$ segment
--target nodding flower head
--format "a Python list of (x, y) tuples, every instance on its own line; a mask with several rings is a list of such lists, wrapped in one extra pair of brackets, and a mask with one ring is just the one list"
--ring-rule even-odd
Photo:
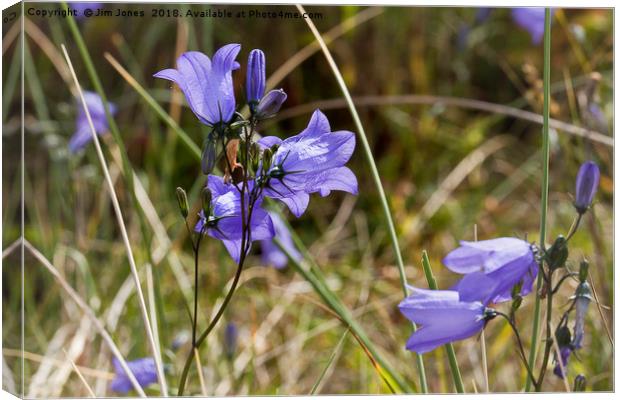
[(575, 300), (575, 318), (573, 332), (573, 339), (571, 344), (574, 349), (581, 349), (584, 336), (585, 319), (589, 305), (592, 299), (590, 287), (587, 281), (584, 281), (579, 284), (575, 292), (574, 298)]
[(183, 53), (177, 60), (177, 69), (166, 69), (156, 73), (154, 77), (165, 79), (175, 82), (183, 92), (192, 110), (201, 122), (210, 126), (221, 124), (228, 124), (233, 118), (236, 106), (232, 76), (232, 71), (239, 68), (239, 63), (234, 60), (242, 47), (238, 44), (228, 44), (217, 50), (212, 59), (200, 52), (194, 51)]
[(265, 91), (265, 82), (266, 78), (265, 65), (265, 55), (260, 49), (254, 49), (249, 53), (246, 80), (246, 95), (248, 103), (253, 104), (251, 103), (257, 104), (263, 96)]
[(576, 180), (576, 190), (574, 206), (579, 214), (584, 214), (590, 206), (594, 198), (599, 184), (600, 174), (599, 166), (591, 160), (581, 165)]
[(410, 287), (412, 294), (399, 304), (400, 311), (406, 318), (421, 326), (409, 339), (406, 346), (408, 350), (419, 353), (424, 353), (432, 350), (441, 345), (470, 337), (481, 331), (487, 321), (493, 318), (496, 314), (493, 310), (486, 307), (497, 283), (481, 273), (472, 273), (462, 279), (458, 290), (427, 290)]
[(533, 246), (529, 243), (517, 238), (504, 237), (495, 239), (474, 242), (460, 241), (461, 246), (451, 252), (444, 258), (443, 262), (451, 271), (461, 274), (470, 274), (476, 272), (481, 272), (498, 283), (492, 297), (492, 302), (495, 303), (512, 300), (512, 288), (518, 284), (522, 285), (520, 295), (525, 296), (531, 292), (533, 283), (538, 271), (538, 265), (535, 259)]
[[(69, 149), (73, 154), (84, 148), (92, 139), (91, 129), (82, 102), (78, 99), (77, 107), (76, 130), (72, 136), (69, 143)], [(83, 94), (93, 125), (97, 134), (101, 135), (109, 131), (109, 127), (105, 111), (104, 103), (99, 95), (95, 92), (85, 91)], [(108, 107), (111, 114), (114, 115), (118, 108), (112, 103), (108, 102)]]
[(262, 138), (258, 143), (264, 149), (277, 148), (275, 152), (268, 170), (263, 172), (266, 177), (264, 195), (284, 202), (296, 217), (301, 216), (307, 207), (310, 193), (320, 192), (321, 196), (326, 196), (333, 190), (339, 190), (357, 194), (357, 179), (351, 170), (344, 166), (352, 155), (355, 147), (355, 137), (353, 133), (348, 131), (342, 131), (332, 132), (327, 119), (324, 114), (317, 110), (313, 115), (307, 128), (299, 134), (283, 140), (272, 136)]
[[(141, 387), (145, 387), (153, 383), (157, 382), (157, 373), (154, 359), (149, 357), (150, 358), (142, 358), (127, 362), (127, 365)], [(115, 392), (125, 394), (131, 390), (133, 386), (127, 375), (121, 365), (117, 358), (113, 358), (113, 365), (115, 369), (115, 376), (110, 385), (110, 389)]]
[(566, 374), (569, 360), (572, 350), (570, 346), (560, 346), (560, 355), (561, 363), (557, 356), (554, 360), (555, 367), (554, 365), (553, 373), (560, 378), (564, 378)]
[[(210, 215), (206, 215), (203, 210), (199, 213), (200, 218), (194, 228), (197, 233), (205, 233), (212, 237), (221, 240), (235, 262), (239, 262), (242, 251), (241, 246), (242, 242), (243, 230), (241, 195), (237, 187), (231, 183), (225, 183), (222, 177), (214, 175), (208, 175), (208, 188), (211, 194)], [(261, 206), (262, 200), (260, 197), (254, 205), (249, 227), (250, 237), (250, 242), (258, 240), (264, 240), (272, 238), (275, 234), (273, 223), (267, 212)], [(248, 181), (248, 190), (251, 191), (254, 184), (254, 181)], [(246, 194), (244, 208), (248, 210), (249, 200)]]

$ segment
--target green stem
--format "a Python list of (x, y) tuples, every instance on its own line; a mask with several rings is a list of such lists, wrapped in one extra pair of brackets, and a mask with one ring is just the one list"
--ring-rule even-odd
[[(540, 249), (545, 252), (546, 225), (548, 202), (549, 172), (549, 106), (550, 84), (550, 66), (551, 28), (550, 9), (546, 7), (545, 13), (544, 48), (544, 65), (543, 88), (544, 93), (543, 116), (542, 146), (543, 164), (542, 166), (543, 170), (541, 198), (540, 239)], [(530, 353), (528, 363), (532, 368), (535, 364), (537, 352), (540, 323), (540, 300), (539, 292), (542, 287), (544, 270), (541, 262), (538, 274), (536, 288), (537, 286), (534, 310), (534, 321), (532, 331), (532, 335)], [(525, 386), (525, 392), (531, 391), (532, 380), (528, 374)]]
[[(344, 322), (348, 325), (350, 329), (363, 344), (367, 349), (377, 363), (381, 370), (392, 383), (404, 393), (410, 393), (412, 390), (403, 379), (386, 361), (377, 350), (374, 344), (366, 334), (362, 328), (353, 317), (348, 309), (342, 304), (338, 298), (327, 286), (324, 282), (320, 279), (308, 268), (295, 259), (276, 237), (274, 242), (282, 252), (286, 255), (289, 260), (290, 265), (312, 285), (314, 289), (328, 306), (332, 308)], [(313, 260), (306, 260), (311, 263)]]
[[(455, 352), (452, 343), (449, 343), (444, 346), (447, 353), (451, 371), (455, 388), (458, 393), (464, 393), (464, 385), (462, 379)], [(424, 250), (422, 253), (422, 264), (425, 276), (430, 289), (434, 290), (438, 289), (431, 267), (427, 252)]]
[[(398, 242), (397, 234), (389, 206), (388, 200), (382, 185), (381, 179), (364, 128), (353, 101), (343, 77), (324, 40), (311, 19), (305, 19), (305, 20), (320, 46), (328, 62), (344, 96), (360, 137), (366, 158), (369, 165), (374, 183), (379, 194), (380, 201), (394, 252), (398, 268), (401, 288), (403, 292), (404, 298), (408, 296), (407, 282), (404, 265)], [(416, 353), (416, 361), (418, 368), (421, 389), (423, 393), (428, 393), (424, 363), (421, 355)], [(296, 6), (303, 13), (305, 11), (301, 5)]]

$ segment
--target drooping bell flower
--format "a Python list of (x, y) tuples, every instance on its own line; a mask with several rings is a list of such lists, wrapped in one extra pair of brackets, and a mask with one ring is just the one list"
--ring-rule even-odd
[(569, 358), (572, 352), (571, 346), (561, 346), (560, 348), (561, 366), (557, 356), (554, 360), (555, 367), (554, 365), (553, 373), (560, 378), (564, 378), (566, 373), (568, 364)]
[[(73, 154), (84, 148), (92, 139), (91, 129), (81, 101), (78, 98), (76, 124), (76, 129), (69, 142), (69, 149)], [(109, 127), (105, 112), (104, 104), (101, 98), (96, 92), (84, 91), (83, 95), (96, 132), (97, 134), (102, 135), (109, 131)], [(113, 103), (108, 102), (109, 111), (113, 115), (117, 112), (117, 107)]]
[(271, 164), (265, 167), (267, 179), (265, 184), (264, 195), (284, 202), (296, 217), (301, 216), (308, 206), (309, 194), (317, 192), (325, 198), (332, 190), (339, 190), (357, 194), (357, 179), (351, 170), (344, 166), (353, 153), (355, 146), (355, 135), (348, 131), (342, 131), (332, 132), (328, 121), (324, 114), (316, 109), (306, 129), (299, 134), (283, 140), (276, 137), (265, 137), (257, 142), (262, 148), (277, 148), (271, 160)]
[(411, 294), (399, 304), (400, 311), (407, 319), (421, 326), (407, 341), (406, 348), (411, 351), (419, 353), (424, 353), (432, 350), (441, 345), (471, 337), (482, 330), (486, 322), (495, 316), (493, 310), (486, 308), (494, 289), (495, 281), (478, 272), (465, 276), (462, 280), (459, 291), (453, 290), (429, 290), (410, 287)]
[[(238, 189), (231, 183), (225, 183), (221, 176), (209, 175), (208, 180), (208, 185), (211, 195), (210, 215), (205, 215), (204, 211), (200, 211), (200, 217), (194, 229), (197, 233), (206, 233), (210, 236), (222, 241), (234, 261), (238, 263), (240, 259), (243, 229), (241, 196)], [(270, 239), (276, 234), (269, 214), (261, 206), (262, 199), (258, 199), (254, 205), (250, 223), (250, 241), (265, 240)], [(244, 209), (249, 210), (249, 195), (246, 193)], [(253, 181), (248, 181), (248, 191), (252, 191)]]
[[(544, 34), (545, 24), (545, 8), (541, 7), (521, 7), (511, 9), (511, 15), (513, 20), (517, 25), (526, 30), (530, 34), (533, 44), (539, 44), (542, 40)], [(551, 15), (553, 15), (554, 11), (552, 8)]]
[[(275, 231), (275, 237), (280, 241), (282, 245), (293, 258), (300, 261), (303, 258), (300, 252), (296, 248), (287, 225), (281, 219), (277, 213), (269, 213), (273, 223)], [(266, 265), (270, 265), (280, 270), (288, 265), (288, 258), (284, 252), (280, 250), (273, 240), (264, 240), (260, 242), (262, 251), (262, 262)]]
[(265, 55), (260, 49), (254, 49), (249, 53), (246, 80), (246, 95), (248, 103), (252, 103), (256, 104), (260, 101), (264, 94), (265, 90), (266, 73), (265, 70)]
[[(153, 358), (149, 357), (147, 358), (142, 358), (130, 361), (127, 362), (127, 365), (135, 377), (139, 385), (144, 388), (153, 383), (157, 382), (157, 372), (155, 362)], [(110, 385), (111, 390), (118, 393), (125, 394), (134, 388), (127, 375), (116, 357), (112, 361), (115, 369), (115, 376)]]
[(177, 60), (177, 69), (166, 69), (156, 73), (153, 77), (165, 79), (175, 82), (183, 92), (193, 112), (202, 123), (211, 126), (230, 122), (234, 114), (236, 105), (232, 77), (232, 71), (239, 68), (239, 63), (234, 60), (242, 47), (238, 44), (228, 44), (217, 50), (212, 59), (200, 52), (194, 51), (183, 53)]
[(522, 283), (520, 295), (525, 296), (531, 292), (533, 283), (538, 271), (538, 265), (535, 259), (532, 245), (525, 241), (515, 238), (504, 237), (495, 239), (474, 242), (460, 241), (461, 246), (449, 253), (443, 260), (444, 265), (452, 271), (461, 274), (468, 274), (476, 272), (482, 272), (497, 282), (491, 301), (495, 303), (512, 300), (512, 289), (516, 284)]
[(575, 293), (575, 316), (573, 332), (573, 340), (570, 345), (575, 349), (581, 349), (583, 340), (585, 324), (585, 317), (587, 313), (587, 310), (591, 301), (591, 293), (589, 285), (586, 281), (579, 283)]
[(576, 190), (574, 206), (579, 214), (584, 214), (590, 206), (596, 193), (599, 184), (600, 174), (598, 165), (592, 161), (588, 161), (580, 166), (576, 180)]

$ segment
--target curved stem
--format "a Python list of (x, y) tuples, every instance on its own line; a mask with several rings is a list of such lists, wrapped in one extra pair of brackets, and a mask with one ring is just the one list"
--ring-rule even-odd
[[(550, 85), (550, 54), (551, 38), (550, 34), (551, 24), (550, 8), (545, 8), (545, 15), (544, 44), (544, 65), (543, 88), (544, 94), (543, 111), (542, 154), (543, 152), (541, 203), (540, 236), (540, 247), (543, 252), (545, 249), (546, 225), (548, 202), (549, 170), (549, 107)], [(528, 364), (534, 366), (536, 359), (540, 321), (540, 304), (541, 300), (539, 293), (542, 287), (544, 270), (541, 262), (536, 287), (536, 295), (534, 313), (534, 321), (532, 331), (531, 347)], [(526, 392), (530, 391), (533, 381), (528, 374), (525, 387)]]
[[(536, 392), (540, 392), (546, 371), (552, 346), (554, 338), (552, 337), (551, 326), (552, 309), (553, 299), (553, 292), (549, 292), (547, 296), (546, 324), (546, 337), (545, 350), (541, 367), (538, 380), (535, 383)], [(550, 271), (549, 282), (551, 288), (552, 276), (552, 271)]]
[(579, 226), (583, 214), (578, 214), (578, 215), (573, 222), (573, 223), (570, 228), (566, 238), (566, 241), (568, 241), (576, 232)]
[(565, 275), (557, 282), (555, 286), (552, 290), (551, 292), (554, 294), (558, 291), (562, 283), (567, 279), (571, 277), (575, 277), (579, 275), (580, 274), (576, 273), (572, 272)]
[(223, 314), (229, 303), (238, 284), (243, 267), (244, 257), (242, 254), (231, 288), (227, 294), (222, 304), (206, 329), (195, 342), (189, 352), (183, 369), (179, 385), (178, 396), (182, 396), (184, 392), (187, 377), (194, 355), (194, 350), (198, 350), (206, 338), (216, 325), (223, 315)]
[(517, 341), (519, 349), (519, 354), (522, 361), (527, 370), (529, 378), (533, 381), (535, 381), (534, 375), (525, 355), (524, 349), (520, 335), (516, 326), (509, 316), (499, 311), (495, 311), (496, 314), (504, 318), (509, 324), (512, 329)]

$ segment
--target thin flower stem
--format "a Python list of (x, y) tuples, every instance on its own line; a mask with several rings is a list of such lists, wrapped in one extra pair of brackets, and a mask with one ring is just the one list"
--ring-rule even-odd
[[(550, 355), (554, 340), (551, 327), (551, 320), (553, 308), (552, 309), (553, 301), (553, 292), (550, 290), (547, 294), (546, 311), (546, 336), (545, 349), (544, 353), (543, 360), (540, 370), (538, 380), (534, 382), (535, 388), (537, 392), (541, 391), (543, 382), (547, 367)], [(548, 287), (551, 288), (552, 286), (552, 270), (550, 270), (549, 275), (549, 280)]]
[[(550, 9), (546, 7), (545, 12), (544, 47), (544, 65), (543, 88), (544, 94), (543, 115), (542, 148), (543, 161), (542, 168), (541, 210), (540, 229), (540, 249), (545, 252), (546, 225), (548, 202), (549, 171), (549, 105), (550, 83), (550, 55), (551, 37), (550, 33), (551, 27)], [(532, 333), (531, 345), (528, 364), (533, 366), (536, 360), (540, 322), (540, 306), (541, 299), (539, 293), (542, 287), (544, 270), (541, 261), (537, 279), (535, 304), (534, 309), (534, 319)], [(530, 392), (533, 379), (528, 375), (525, 386), (525, 391)], [(546, 318), (550, 318), (549, 314)]]
[[(458, 393), (464, 393), (464, 385), (462, 379), (455, 352), (452, 343), (449, 343), (444, 346), (447, 353), (450, 367), (455, 388)], [(422, 255), (422, 264), (425, 276), (430, 289), (434, 290), (438, 289), (431, 267), (427, 252), (423, 250)]]
[[(399, 274), (401, 287), (404, 297), (408, 296), (407, 282), (404, 265), (398, 242), (397, 234), (391, 214), (387, 197), (383, 188), (380, 176), (368, 141), (362, 123), (342, 75), (325, 42), (311, 19), (307, 18), (305, 21), (315, 37), (321, 48), (327, 61), (330, 66), (337, 81), (346, 100), (353, 119), (359, 134), (362, 144), (380, 200), (397, 263)], [(416, 353), (416, 358), (421, 388), (423, 393), (428, 393), (424, 363), (421, 355)], [(296, 6), (301, 13), (306, 13), (302, 5), (298, 4)]]
[(90, 113), (70, 58), (64, 45), (61, 46), (68, 65), (88, 121), (98, 157), (102, 168), (115, 214), (126, 250), (129, 263), (136, 287), (136, 291), (149, 345), (153, 354), (162, 395), (167, 396), (167, 387), (164, 376), (160, 352), (155, 342), (151, 324), (149, 320), (148, 312), (132, 250), (119, 202), (115, 192), (113, 183), (109, 173), (106, 161), (94, 127)]
[(517, 328), (514, 323), (509, 316), (499, 311), (495, 311), (496, 314), (504, 318), (508, 323), (512, 329), (518, 344), (519, 352), (520, 357), (523, 363), (527, 370), (529, 378), (535, 381), (535, 378), (531, 368), (526, 358), (523, 345)]
[(578, 213), (577, 217), (574, 220), (570, 228), (568, 234), (567, 232), (566, 241), (568, 242), (570, 239), (576, 232), (580, 224), (582, 217), (583, 214), (579, 213)]
[(233, 281), (231, 287), (218, 311), (205, 331), (201, 335), (196, 342), (189, 353), (184, 366), (179, 385), (178, 396), (182, 396), (184, 392), (187, 377), (193, 356), (194, 348), (198, 349), (222, 316), (237, 286), (243, 268), (244, 256), (242, 252), (240, 261)]

